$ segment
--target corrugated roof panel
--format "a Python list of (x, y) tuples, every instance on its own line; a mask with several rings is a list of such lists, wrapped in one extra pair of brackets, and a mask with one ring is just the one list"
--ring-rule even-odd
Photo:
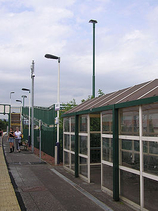
[(146, 98), (154, 96), (158, 96), (158, 79), (155, 79), (155, 80), (147, 82), (140, 84), (124, 89), (110, 93), (105, 95), (88, 100), (84, 102), (70, 110), (65, 113), (66, 114), (75, 112), (82, 111), (86, 110), (100, 107), (104, 106), (111, 105), (134, 100)]

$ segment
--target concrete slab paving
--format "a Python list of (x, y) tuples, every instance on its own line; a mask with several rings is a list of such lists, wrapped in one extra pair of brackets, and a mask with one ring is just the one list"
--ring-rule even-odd
[(118, 202), (114, 202), (111, 197), (100, 190), (100, 186), (96, 184), (90, 184), (86, 183), (82, 180), (80, 178), (76, 178), (71, 174), (65, 170), (62, 166), (52, 166), (46, 163), (41, 163), (38, 157), (28, 151), (22, 151), (19, 153), (15, 152), (13, 153), (9, 153), (9, 143), (4, 139), (3, 143), (5, 156), (6, 158), (9, 173), (21, 210), (34, 211), (54, 211), (58, 210), (63, 211), (82, 211), (88, 211), (115, 210), (120, 211), (124, 210), (129, 211), (135, 210), (123, 203)]

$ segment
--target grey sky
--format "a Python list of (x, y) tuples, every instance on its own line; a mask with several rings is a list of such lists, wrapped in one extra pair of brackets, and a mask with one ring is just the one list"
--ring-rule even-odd
[[(1, 78), (0, 87), (0, 103), (9, 103), (9, 96), (11, 91), (16, 92), (12, 96), (12, 104), (17, 107), (16, 99), (21, 99), (21, 95), (28, 94), (21, 91), (21, 87), (31, 88), (30, 67), (33, 59), (35, 62), (35, 105), (42, 106), (49, 106), (57, 102), (57, 83), (58, 65), (57, 61), (44, 58), (45, 53), (49, 53), (61, 57), (60, 92), (60, 101), (65, 103), (70, 101), (74, 98), (78, 104), (92, 93), (92, 47), (93, 41), (92, 26), (89, 22), (90, 19), (95, 19), (99, 22), (96, 25), (96, 96), (99, 88), (106, 93), (131, 86), (140, 83), (157, 78), (158, 60), (158, 29), (157, 25), (158, 21), (158, 1), (152, 0), (71, 0), (9, 0), (0, 0), (0, 74)], [(28, 106), (28, 99), (25, 101)]]

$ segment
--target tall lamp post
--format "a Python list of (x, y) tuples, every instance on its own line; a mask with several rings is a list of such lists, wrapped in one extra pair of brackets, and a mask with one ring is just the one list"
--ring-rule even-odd
[(32, 62), (31, 68), (31, 72), (32, 86), (32, 114), (31, 129), (31, 140), (32, 148), (32, 152), (34, 152), (34, 80), (35, 76), (34, 71), (34, 59)]
[[(23, 106), (22, 107), (24, 108), (25, 103), (24, 99), (28, 97), (25, 95), (20, 96), (22, 97), (23, 101)], [(24, 118), (22, 114), (22, 132), (24, 128)]]
[(93, 84), (93, 90), (92, 95), (95, 99), (95, 24), (98, 22), (96, 20), (92, 20), (92, 18), (89, 22), (89, 23), (93, 23), (93, 80), (92, 78)]
[[(22, 103), (22, 101), (17, 99), (16, 102)], [(22, 123), (21, 126), (22, 128)], [(20, 110), (21, 110), (21, 109), (20, 108)], [(21, 111), (20, 112), (21, 114)], [(21, 128), (20, 129), (21, 131)]]
[(57, 152), (56, 154), (58, 155), (55, 155), (55, 164), (59, 164), (60, 163), (59, 156), (59, 149), (60, 145), (59, 140), (59, 118), (60, 102), (60, 57), (55, 56), (50, 54), (47, 54), (46, 53), (45, 58), (58, 60), (58, 82), (57, 97), (57, 104), (55, 109), (57, 112), (56, 125), (57, 123), (57, 140), (56, 144), (57, 148)]
[(9, 129), (10, 131), (11, 123), (11, 95), (15, 93), (16, 92), (12, 91), (10, 93), (10, 111), (9, 124)]
[(30, 89), (24, 88), (21, 89), (24, 91), (25, 91), (29, 92), (29, 126), (28, 137), (28, 141), (29, 147), (31, 145), (30, 141)]

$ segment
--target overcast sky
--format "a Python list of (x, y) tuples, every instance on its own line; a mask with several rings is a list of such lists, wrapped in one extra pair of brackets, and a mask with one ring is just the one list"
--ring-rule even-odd
[[(93, 26), (88, 20), (93, 19), (98, 21), (95, 28), (96, 38), (96, 97), (99, 89), (106, 93), (129, 87), (144, 82), (157, 78), (158, 72), (158, 1), (152, 0), (0, 0), (0, 103), (10, 103), (10, 91), (16, 92), (12, 96), (12, 105), (19, 106), (15, 99), (21, 99), (21, 95), (28, 93), (21, 90), (23, 87), (31, 89), (31, 74), (30, 67), (33, 59), (35, 63), (35, 105), (47, 107), (57, 102), (58, 61), (44, 58), (45, 53), (49, 53), (61, 57), (60, 74), (60, 102), (66, 103), (74, 99), (79, 103), (83, 99), (87, 99), (89, 95), (92, 95), (93, 51)], [(28, 106), (28, 98), (24, 103)]]

